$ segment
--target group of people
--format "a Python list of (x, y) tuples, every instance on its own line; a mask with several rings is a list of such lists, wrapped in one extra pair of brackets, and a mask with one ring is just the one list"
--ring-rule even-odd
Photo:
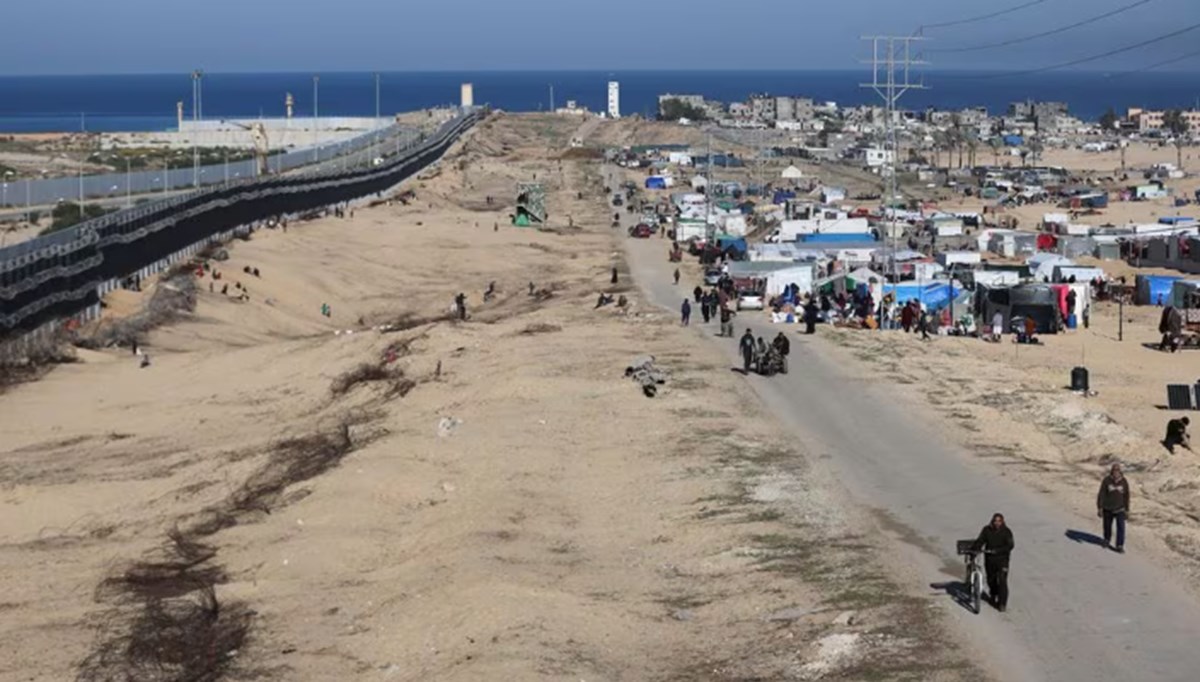
[(788, 370), (787, 358), (790, 353), (790, 342), (783, 332), (779, 332), (769, 346), (760, 335), (756, 338), (751, 329), (747, 328), (739, 343), (739, 349), (742, 355), (744, 373), (749, 374), (752, 369), (758, 373), (768, 375), (776, 373), (786, 374)]
[[(1008, 580), (1011, 556), (1015, 546), (1014, 534), (1007, 524), (1003, 514), (995, 513), (988, 525), (983, 528), (974, 543), (972, 550), (984, 553), (984, 566), (988, 588), (988, 597), (993, 606), (1002, 612), (1006, 610), (1009, 597)], [(1097, 516), (1102, 519), (1103, 547), (1123, 554), (1126, 538), (1126, 524), (1130, 508), (1130, 485), (1124, 475), (1120, 464), (1113, 464), (1101, 483), (1096, 498)]]

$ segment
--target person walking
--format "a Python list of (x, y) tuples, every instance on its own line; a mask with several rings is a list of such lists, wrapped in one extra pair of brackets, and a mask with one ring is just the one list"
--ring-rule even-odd
[(745, 333), (740, 340), (739, 347), (743, 357), (743, 365), (744, 373), (748, 374), (753, 364), (756, 345), (754, 336), (751, 330), (747, 328)]
[(455, 306), (458, 317), (460, 321), (464, 321), (467, 317), (467, 313), (466, 298), (465, 294), (460, 292), (455, 298)]
[(693, 291), (693, 296), (695, 304), (699, 304), (702, 302), (703, 290), (701, 286), (697, 285)]
[(732, 338), (734, 335), (732, 319), (735, 313), (728, 306), (722, 306), (719, 311), (720, 319), (720, 336)]
[(983, 528), (975, 543), (975, 550), (984, 552), (984, 566), (987, 578), (989, 598), (995, 608), (1002, 612), (1006, 611), (1009, 594), (1007, 581), (1009, 570), (1011, 553), (1015, 547), (1013, 532), (1007, 525), (1003, 514), (995, 512), (990, 523)]
[[(1105, 546), (1119, 553), (1124, 553), (1127, 514), (1129, 509), (1130, 493), (1128, 480), (1124, 477), (1120, 464), (1113, 464), (1108, 475), (1102, 480), (1097, 497), (1097, 515), (1103, 519), (1103, 531)], [(1116, 526), (1116, 547), (1111, 544), (1114, 521)]]
[(703, 320), (705, 324), (709, 323), (711, 318), (709, 300), (708, 302), (707, 296), (703, 296), (700, 302), (700, 307)]
[(921, 309), (919, 315), (917, 323), (917, 328), (921, 334), (922, 341), (928, 341), (930, 338), (928, 331), (930, 324), (930, 318), (927, 309)]
[(676, 268), (673, 274), (674, 285), (678, 285), (679, 283), (681, 274), (678, 268)]
[(617, 267), (613, 266), (611, 272), (610, 284), (617, 284), (619, 279)]
[(810, 299), (804, 306), (805, 335), (810, 335), (814, 334), (818, 316), (818, 309), (816, 304)]
[(779, 332), (773, 342), (774, 349), (779, 353), (781, 360), (781, 374), (788, 374), (788, 356), (790, 352), (790, 341), (783, 332)]
[(692, 310), (691, 304), (689, 300), (685, 298), (682, 303), (681, 310), (681, 320), (682, 326), (689, 326), (691, 312)]

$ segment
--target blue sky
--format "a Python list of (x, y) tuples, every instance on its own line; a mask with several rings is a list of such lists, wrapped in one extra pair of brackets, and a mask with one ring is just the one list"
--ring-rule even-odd
[[(868, 33), (910, 33), (923, 24), (967, 18), (1022, 4), (1031, 0), (691, 0), (605, 0), (595, 3), (578, 0), (137, 0), (9, 0), (0, 15), (0, 74), (185, 72), (199, 66), (211, 72), (398, 70), (550, 69), (853, 69), (868, 50), (857, 38)], [(1200, 0), (1151, 0), (1144, 6), (1071, 32), (1002, 49), (946, 54), (929, 53), (934, 68), (1022, 69), (1064, 62), (1155, 37), (1200, 21)], [(931, 50), (1002, 41), (1044, 31), (1130, 4), (1138, 0), (1046, 0), (1035, 6), (992, 20), (929, 32)], [(1097, 70), (1135, 69), (1200, 49), (1199, 31), (1082, 67)], [(1199, 55), (1168, 68), (1200, 72)]]

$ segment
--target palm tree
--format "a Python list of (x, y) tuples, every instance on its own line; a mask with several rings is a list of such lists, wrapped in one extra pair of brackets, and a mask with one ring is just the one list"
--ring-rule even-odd
[(1044, 150), (1044, 146), (1040, 139), (1035, 137), (1028, 142), (1028, 148), (1035, 164), (1037, 164), (1041, 158), (1042, 153)]
[(999, 166), (998, 155), (1000, 150), (1003, 145), (1003, 141), (999, 136), (994, 136), (988, 139), (988, 145), (991, 147), (993, 154), (994, 165)]

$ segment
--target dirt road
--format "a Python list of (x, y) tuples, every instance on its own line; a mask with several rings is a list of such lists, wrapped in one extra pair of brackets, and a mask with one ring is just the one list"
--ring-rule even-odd
[[(770, 379), (752, 377), (747, 380), (781, 420), (797, 432), (813, 461), (824, 461), (861, 504), (879, 511), (880, 526), (897, 540), (897, 570), (933, 590), (951, 590), (961, 575), (953, 541), (974, 536), (994, 511), (1005, 512), (1017, 538), (1009, 587), (1013, 593), (1007, 615), (988, 610), (978, 617), (960, 608), (947, 596), (946, 605), (996, 675), (1011, 680), (1192, 680), (1200, 658), (1190, 634), (1200, 629), (1200, 614), (1194, 599), (1167, 572), (1138, 556), (1135, 501), (1130, 555), (1116, 555), (1089, 541), (1097, 520), (1073, 514), (1030, 489), (1006, 479), (1004, 471), (974, 459), (936, 434), (920, 408), (897, 403), (884, 385), (856, 377), (827, 359), (820, 336), (811, 339), (792, 333), (792, 373)], [(663, 241), (628, 240), (629, 267), (650, 300), (672, 310), (693, 282), (685, 279), (678, 288), (672, 284)], [(754, 313), (738, 318), (737, 330), (748, 327), (768, 339), (780, 330)], [(736, 354), (736, 340), (712, 339), (723, 345), (733, 367)], [(697, 327), (710, 338), (717, 326)]]

